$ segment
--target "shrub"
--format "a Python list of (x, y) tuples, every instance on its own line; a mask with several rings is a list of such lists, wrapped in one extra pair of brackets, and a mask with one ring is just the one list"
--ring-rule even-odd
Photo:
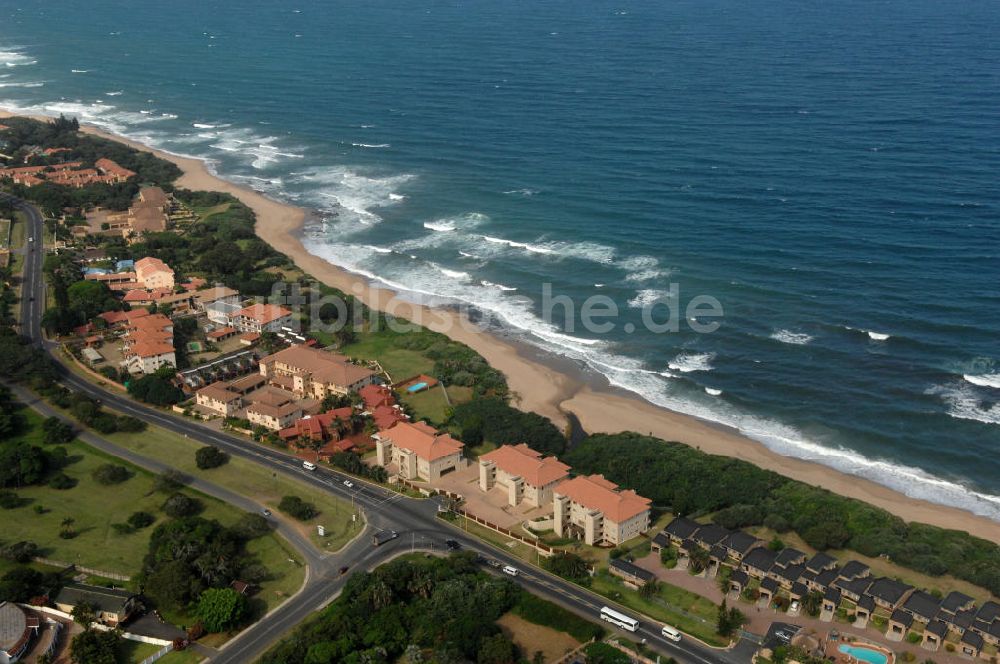
[(74, 433), (72, 428), (68, 423), (57, 417), (53, 416), (45, 419), (42, 425), (44, 442), (48, 444), (64, 444), (70, 442), (74, 437)]
[(20, 507), (23, 501), (17, 493), (13, 491), (8, 491), (0, 491), (0, 508), (7, 509), (14, 509)]
[(175, 492), (187, 483), (187, 479), (183, 474), (176, 470), (170, 469), (157, 476), (153, 486), (154, 490), (161, 493), (171, 493)]
[(103, 485), (112, 485), (121, 483), (129, 479), (130, 473), (126, 467), (114, 464), (103, 464), (93, 471), (92, 476), (94, 480)]
[(288, 514), (301, 521), (306, 521), (311, 519), (318, 515), (318, 512), (313, 504), (309, 503), (294, 495), (287, 495), (282, 498), (278, 506), (280, 510)]
[(176, 492), (166, 499), (161, 508), (166, 515), (175, 518), (179, 518), (196, 515), (204, 508), (200, 500), (188, 496), (180, 492)]
[(155, 522), (156, 518), (155, 516), (147, 512), (142, 511), (138, 511), (129, 516), (127, 522), (133, 529), (141, 529), (147, 527)]
[(602, 638), (605, 632), (602, 627), (576, 615), (561, 607), (528, 592), (521, 592), (511, 612), (528, 621), (535, 624), (547, 626), (567, 633), (581, 642)]
[(270, 525), (267, 520), (260, 514), (247, 513), (230, 529), (238, 536), (245, 540), (254, 539), (270, 532)]
[(48, 484), (51, 488), (59, 490), (67, 490), (76, 486), (77, 480), (63, 473), (58, 473), (49, 480)]
[(23, 564), (28, 562), (37, 555), (39, 550), (36, 543), (29, 541), (20, 541), (15, 543), (8, 545), (0, 549), (0, 556), (8, 560)]
[(195, 454), (196, 464), (199, 469), (210, 469), (218, 467), (226, 463), (230, 456), (215, 446), (206, 446), (197, 450)]

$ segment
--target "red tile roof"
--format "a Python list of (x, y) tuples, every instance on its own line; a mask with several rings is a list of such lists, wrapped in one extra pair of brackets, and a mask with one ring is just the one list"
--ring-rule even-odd
[(598, 474), (587, 476), (579, 476), (559, 484), (555, 490), (556, 494), (566, 496), (573, 501), (590, 509), (602, 512), (606, 518), (619, 523), (650, 509), (651, 500), (643, 497), (630, 490), (619, 491), (617, 485)]
[(567, 477), (571, 468), (554, 457), (544, 457), (538, 452), (523, 444), (515, 445), (504, 445), (493, 451), (480, 457), (481, 460), (492, 461), (500, 469), (512, 475), (522, 477), (528, 484), (538, 487), (546, 486), (556, 481)]
[(442, 434), (423, 422), (414, 423), (406, 422), (399, 422), (387, 430), (380, 431), (379, 436), (383, 439), (391, 441), (395, 446), (412, 451), (420, 458), (431, 461), (453, 454), (458, 453), (464, 448), (464, 444), (454, 439), (449, 434)]

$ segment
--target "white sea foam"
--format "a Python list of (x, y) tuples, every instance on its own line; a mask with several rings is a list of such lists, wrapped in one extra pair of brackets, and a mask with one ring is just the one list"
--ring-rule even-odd
[(1000, 389), (1000, 373), (991, 373), (987, 374), (964, 374), (963, 376), (964, 380), (976, 386), (989, 388)]
[(722, 394), (722, 390), (714, 388), (709, 387), (705, 386), (704, 390), (708, 395), (713, 396), (719, 396)]
[(869, 338), (875, 341), (884, 341), (890, 339), (891, 335), (885, 333), (881, 333), (873, 331), (865, 331)]
[(113, 97), (122, 95), (124, 91), (123, 90), (119, 90), (117, 91), (113, 91), (105, 92), (105, 95)]
[(313, 185), (313, 192), (304, 196), (301, 202), (322, 208), (329, 208), (332, 201), (335, 210), (349, 212), (348, 221), (356, 221), (366, 225), (371, 225), (380, 222), (382, 218), (373, 210), (395, 204), (401, 200), (392, 196), (400, 186), (411, 180), (413, 176), (401, 175), (381, 177), (364, 175), (342, 166), (337, 166), (296, 174), (303, 182)]
[(423, 227), (436, 232), (450, 232), (459, 229), (463, 230), (477, 226), (489, 220), (488, 216), (478, 213), (469, 213), (459, 216), (445, 218), (423, 223)]
[(669, 369), (683, 373), (706, 371), (710, 371), (713, 369), (711, 362), (715, 357), (715, 353), (681, 353), (674, 358), (668, 365)]
[(799, 345), (806, 345), (812, 341), (814, 337), (805, 333), (795, 332), (785, 329), (780, 329), (773, 332), (769, 338), (788, 344)]
[(71, 73), (78, 74), (85, 73), (89, 73), (89, 70), (73, 69), (71, 69)]
[(428, 262), (432, 267), (442, 274), (451, 278), (465, 281), (469, 279), (471, 275), (466, 272), (449, 269), (433, 262)]
[(487, 280), (481, 280), (480, 283), (484, 286), (490, 288), (496, 288), (500, 290), (506, 292), (510, 292), (518, 290), (516, 287), (508, 286), (499, 283), (495, 283)]
[(217, 125), (205, 123), (200, 123), (196, 122), (192, 123), (192, 127), (203, 129), (216, 129)]
[(374, 149), (388, 148), (392, 146), (387, 143), (376, 144), (356, 143), (351, 143), (352, 147), (356, 147)]
[(46, 84), (43, 82), (4, 82), (0, 84), (0, 88), (37, 88), (42, 87)]
[(671, 293), (665, 290), (649, 289), (645, 289), (637, 292), (637, 294), (627, 302), (629, 307), (641, 309), (660, 301), (671, 298)]
[(504, 245), (513, 248), (522, 249), (533, 253), (544, 254), (553, 254), (554, 250), (538, 245), (520, 242), (492, 236), (484, 235), (483, 239), (490, 243)]
[(528, 188), (519, 189), (504, 191), (503, 193), (507, 195), (516, 195), (524, 197), (530, 197), (538, 194), (541, 191), (537, 190)]
[(982, 400), (976, 390), (966, 383), (951, 384), (935, 386), (928, 389), (927, 393), (939, 396), (947, 406), (947, 412), (950, 416), (958, 419), (971, 420), (994, 425), (1000, 425), (1000, 401), (994, 402)]

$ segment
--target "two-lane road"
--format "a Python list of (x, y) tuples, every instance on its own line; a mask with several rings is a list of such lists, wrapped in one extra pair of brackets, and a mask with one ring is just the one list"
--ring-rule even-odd
[[(522, 570), (513, 580), (532, 592), (589, 619), (597, 619), (600, 607), (610, 604), (608, 600), (574, 584), (529, 565), (502, 550), (471, 536), (438, 518), (436, 501), (410, 499), (384, 488), (352, 478), (353, 488), (343, 485), (347, 475), (323, 467), (312, 472), (304, 471), (300, 461), (287, 454), (208, 427), (140, 404), (118, 393), (103, 390), (62, 367), (62, 381), (69, 389), (100, 399), (106, 406), (203, 443), (215, 445), (232, 455), (249, 459), (275, 472), (285, 473), (351, 501), (362, 509), (369, 526), (379, 529), (395, 530), (401, 537), (379, 547), (373, 547), (368, 534), (355, 541), (335, 556), (339, 565), (347, 565), (351, 571), (373, 567), (391, 556), (410, 549), (442, 548), (446, 539), (455, 539), (466, 549)], [(335, 596), (346, 579), (328, 565), (301, 593), (232, 640), (212, 661), (222, 663), (245, 663), (257, 658), (268, 646)], [(752, 648), (746, 641), (731, 650), (713, 649), (688, 638), (676, 643), (663, 638), (658, 624), (644, 620), (637, 634), (623, 634), (644, 639), (649, 647), (662, 654), (693, 664), (742, 664), (751, 660)], [(27, 262), (22, 292), (24, 297), (22, 329), (34, 344), (54, 352), (58, 346), (43, 339), (40, 327), (42, 308), (41, 240), (42, 218), (31, 206), (19, 202), (21, 209), (27, 213), (36, 245), (33, 259)], [(59, 353), (52, 352), (54, 359), (61, 365)], [(629, 616), (636, 613), (622, 608)]]

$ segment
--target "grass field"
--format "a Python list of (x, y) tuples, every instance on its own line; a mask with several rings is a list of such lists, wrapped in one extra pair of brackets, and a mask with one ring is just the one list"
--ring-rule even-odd
[(427, 418), (432, 424), (440, 426), (447, 420), (450, 414), (450, 407), (443, 386), (439, 384), (432, 388), (413, 394), (405, 394), (401, 397), (403, 402), (411, 407), (417, 419)]
[(550, 662), (558, 659), (578, 646), (579, 642), (570, 635), (550, 627), (534, 624), (512, 613), (506, 613), (497, 622), (504, 634), (513, 641), (520, 651), (521, 656), (526, 660), (531, 660), (538, 651), (542, 653), (543, 661)]
[(4, 249), (9, 248), (8, 239), (10, 237), (11, 227), (11, 220), (7, 218), (0, 218), (0, 248)]
[(432, 374), (435, 362), (420, 352), (396, 347), (399, 337), (393, 333), (377, 332), (364, 335), (359, 341), (345, 346), (339, 350), (344, 354), (354, 358), (378, 360), (383, 367), (390, 375), (393, 382), (397, 382), (421, 373)]
[[(162, 428), (152, 426), (140, 434), (110, 434), (107, 439), (116, 444), (167, 464), (191, 476), (198, 476), (245, 496), (249, 496), (269, 506), (278, 515), (277, 505), (284, 495), (296, 495), (315, 505), (321, 514), (308, 522), (293, 522), (320, 548), (331, 551), (339, 549), (357, 534), (363, 526), (360, 516), (357, 522), (351, 522), (352, 507), (350, 503), (336, 498), (328, 493), (292, 479), (282, 474), (275, 474), (251, 461), (234, 457), (221, 467), (209, 470), (197, 469), (194, 454), (201, 444)], [(321, 542), (315, 532), (317, 523), (324, 525), (327, 535)], [(246, 445), (256, 445), (248, 440)]]
[[(29, 540), (39, 544), (43, 557), (134, 577), (140, 570), (152, 532), (166, 517), (159, 511), (166, 495), (153, 492), (154, 476), (142, 469), (92, 448), (78, 441), (66, 445), (71, 463), (62, 471), (79, 482), (72, 489), (57, 490), (44, 485), (25, 487), (17, 491), (27, 504), (3, 512), (6, 533), (17, 533), (17, 540)], [(274, 533), (249, 542), (247, 551), (271, 572), (271, 577), (263, 583), (256, 597), (260, 602), (259, 610), (265, 611), (277, 605), (301, 586), (304, 576), (304, 568), (299, 557), (289, 545)], [(206, 505), (202, 516), (229, 526), (241, 518), (243, 511), (212, 498), (186, 488), (184, 492), (195, 496)], [(91, 472), (104, 463), (123, 465), (131, 471), (131, 477), (123, 483), (110, 486), (101, 485), (92, 478)], [(129, 534), (119, 534), (111, 527), (137, 511), (146, 511), (159, 517), (153, 525)], [(40, 416), (27, 409), (23, 409), (28, 426), (24, 433), (10, 440), (41, 444)], [(64, 519), (73, 519), (72, 527), (78, 534), (69, 540), (59, 536)]]

